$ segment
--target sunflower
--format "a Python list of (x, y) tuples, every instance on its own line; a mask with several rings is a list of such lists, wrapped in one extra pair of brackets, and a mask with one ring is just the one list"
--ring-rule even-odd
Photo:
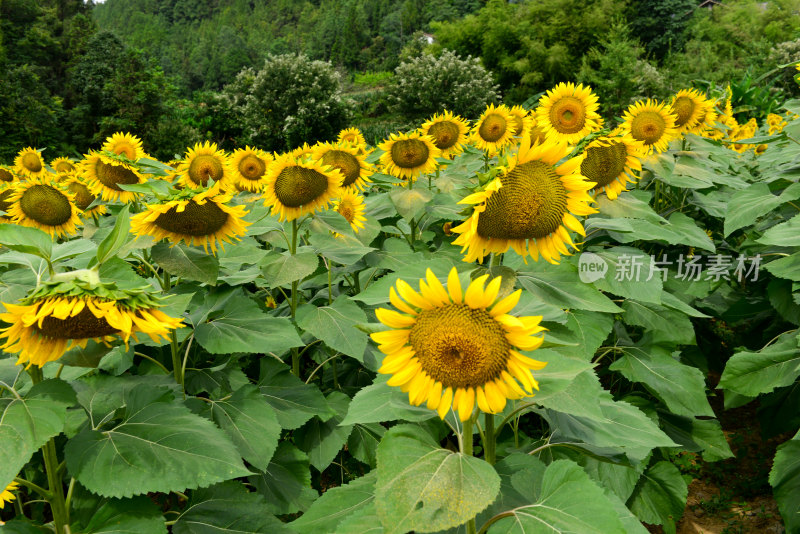
[(456, 269), (452, 268), (448, 276), (446, 289), (429, 268), (418, 292), (402, 279), (390, 291), (391, 304), (401, 312), (383, 308), (376, 309), (377, 319), (393, 330), (370, 334), (380, 351), (386, 355), (378, 372), (392, 375), (387, 383), (409, 393), (409, 403), (416, 405), (426, 402), (429, 409), (436, 410), (442, 420), (450, 408), (458, 410), (459, 418), (464, 421), (470, 418), (476, 404), (481, 411), (493, 414), (502, 412), (508, 399), (518, 399), (532, 396), (539, 387), (531, 372), (542, 369), (546, 364), (523, 355), (520, 351), (533, 351), (543, 343), (543, 337), (534, 336), (546, 329), (539, 325), (542, 316), (517, 317), (509, 314), (520, 299), (521, 289), (498, 301), (501, 277), (496, 277), (484, 288), (488, 274), (474, 279), (463, 293)]
[(352, 191), (345, 191), (339, 199), (333, 202), (333, 209), (343, 216), (350, 224), (354, 232), (357, 233), (365, 227), (366, 217), (364, 216), (365, 208), (365, 204), (364, 197)]
[(358, 128), (353, 127), (351, 128), (344, 129), (339, 132), (337, 139), (338, 142), (346, 142), (355, 145), (366, 146), (366, 141), (362, 133)]
[(6, 503), (12, 503), (16, 498), (13, 492), (17, 491), (19, 487), (17, 482), (12, 481), (0, 494), (0, 509), (1, 511)]
[(10, 183), (0, 183), (0, 211), (5, 212), (5, 215), (0, 215), (0, 224), (4, 223), (11, 222), (11, 217), (7, 213), (12, 204), (9, 199), (14, 192), (14, 185)]
[(378, 147), (385, 152), (380, 158), (380, 162), (386, 172), (391, 175), (398, 178), (415, 180), (420, 174), (432, 173), (437, 167), (436, 158), (441, 155), (440, 149), (436, 147), (434, 139), (430, 136), (424, 135), (419, 132), (413, 132), (408, 134), (401, 133), (397, 134), (391, 134), (389, 139), (382, 142)]
[(494, 104), (490, 104), (475, 124), (471, 133), (471, 139), (478, 148), (491, 154), (495, 154), (506, 146), (513, 142), (515, 123), (514, 119), (506, 106), (502, 105), (495, 107)]
[(100, 196), (105, 201), (114, 201), (129, 202), (135, 200), (138, 195), (133, 192), (123, 190), (119, 185), (129, 185), (143, 183), (145, 179), (135, 166), (124, 162), (111, 160), (97, 152), (91, 151), (80, 164), (82, 174), (87, 180), (86, 184), (92, 193)]
[(543, 128), (539, 125), (535, 118), (534, 114), (532, 114), (528, 117), (531, 119), (530, 126), (528, 130), (528, 134), (531, 139), (531, 144), (540, 144), (546, 141), (547, 137), (545, 132)]
[(278, 156), (270, 166), (265, 179), (266, 183), (263, 193), (265, 206), (272, 207), (271, 213), (279, 215), (279, 221), (291, 221), (317, 210), (327, 209), (330, 202), (335, 198), (341, 197), (344, 177), (339, 170), (314, 161), (297, 161), (290, 153)]
[(13, 168), (4, 165), (0, 165), (0, 182), (12, 182), (18, 179), (17, 178)]
[(548, 138), (554, 141), (563, 141), (570, 144), (575, 144), (587, 135), (601, 128), (600, 115), (596, 112), (599, 108), (597, 96), (592, 92), (590, 86), (576, 85), (572, 82), (566, 83), (562, 82), (541, 97), (536, 112), (536, 121), (543, 129)]
[(58, 157), (53, 160), (50, 164), (50, 166), (59, 176), (74, 172), (77, 170), (75, 162), (65, 157)]
[(476, 204), (471, 217), (452, 231), (461, 235), (453, 243), (463, 247), (462, 252), (467, 251), (464, 261), (482, 260), (487, 253), (503, 253), (511, 247), (524, 258), (529, 254), (536, 261), (540, 255), (548, 262), (557, 263), (561, 254), (569, 254), (567, 244), (577, 250), (570, 237), (567, 228), (585, 236), (583, 225), (574, 217), (588, 215), (597, 211), (588, 204), (594, 200), (586, 192), (596, 185), (580, 175), (581, 156), (570, 159), (561, 164), (556, 165), (571, 152), (567, 144), (549, 141), (533, 146), (528, 136), (522, 138), (519, 152), (510, 160), (508, 168), (503, 175), (489, 183), (484, 191), (471, 194), (459, 203)]
[(310, 146), (308, 143), (304, 143), (303, 145), (294, 149), (290, 153), (296, 160), (301, 161), (306, 161), (312, 159), (313, 153), (315, 147)]
[(89, 206), (95, 201), (96, 197), (89, 189), (82, 179), (77, 176), (73, 173), (69, 173), (63, 178), (61, 183), (67, 187), (68, 191), (74, 195), (74, 202), (78, 209), (81, 210), (83, 217), (92, 216), (98, 216), (107, 213), (106, 205), (98, 204), (89, 209)]
[(195, 189), (186, 189), (157, 204), (147, 204), (145, 211), (131, 217), (131, 231), (137, 235), (149, 235), (158, 240), (166, 238), (174, 245), (183, 241), (192, 246), (202, 245), (207, 253), (209, 244), (214, 255), (217, 244), (224, 249), (224, 244), (240, 239), (246, 232), (246, 228), (250, 223), (241, 220), (247, 212), (244, 206), (229, 207), (225, 204), (231, 199), (232, 193), (221, 193), (219, 183), (201, 192)]
[(772, 135), (776, 134), (781, 133), (783, 129), (788, 123), (781, 115), (770, 113), (767, 117), (766, 121), (768, 126), (769, 126), (768, 135)]
[(267, 170), (268, 165), (273, 159), (272, 155), (259, 149), (247, 146), (245, 149), (238, 149), (233, 152), (230, 160), (236, 185), (240, 190), (253, 191), (259, 191), (262, 187), (264, 183), (263, 178)]
[(467, 121), (449, 111), (445, 111), (441, 114), (437, 114), (427, 121), (421, 126), (420, 131), (423, 135), (427, 135), (432, 138), (435, 146), (441, 150), (441, 157), (446, 158), (452, 158), (462, 152), (464, 148), (464, 144), (467, 140), (469, 130), (469, 126)]
[(676, 117), (675, 126), (681, 132), (686, 132), (693, 131), (702, 121), (706, 114), (706, 100), (697, 90), (691, 89), (683, 89), (674, 95), (671, 101), (669, 111)]
[(355, 192), (363, 189), (372, 181), (368, 179), (374, 172), (372, 165), (366, 162), (366, 154), (360, 154), (356, 147), (348, 143), (339, 143), (335, 144), (323, 143), (315, 146), (311, 159), (325, 165), (338, 169), (344, 177), (342, 187)]
[[(0, 330), (0, 338), (7, 338), (1, 348), (7, 352), (19, 354), (16, 364), (36, 365), (40, 367), (49, 362), (57, 360), (68, 350), (74, 347), (85, 347), (88, 340), (108, 343), (120, 336), (127, 345), (130, 336), (137, 340), (136, 333), (144, 333), (157, 342), (169, 336), (170, 331), (182, 325), (182, 319), (170, 317), (157, 309), (162, 305), (160, 299), (142, 290), (127, 289), (119, 291), (114, 284), (104, 284), (96, 280), (89, 281), (77, 278), (67, 281), (45, 282), (18, 304), (3, 303), (7, 312), (0, 314), (0, 320), (12, 325)], [(82, 271), (87, 274), (97, 275), (92, 271)]]
[(8, 196), (7, 201), (9, 205), (7, 212), (11, 217), (14, 223), (24, 226), (37, 228), (56, 236), (60, 237), (77, 234), (77, 226), (81, 226), (80, 211), (75, 204), (75, 195), (69, 192), (66, 187), (46, 176), (41, 178), (31, 178), (25, 182), (21, 182), (15, 186), (12, 194)]
[(517, 105), (512, 107), (508, 110), (512, 117), (513, 121), (513, 136), (521, 136), (530, 130), (531, 126), (535, 121), (534, 117), (531, 116), (526, 109), (519, 105)]
[(653, 150), (657, 153), (666, 151), (670, 141), (678, 137), (679, 132), (675, 125), (675, 115), (671, 113), (668, 106), (655, 100), (648, 99), (644, 101), (640, 101), (630, 106), (623, 116), (623, 122), (620, 126), (622, 132), (630, 135), (636, 140), (644, 144), (650, 154)]
[(146, 156), (143, 148), (141, 139), (129, 133), (118, 132), (107, 138), (102, 146), (102, 150), (124, 157), (131, 161), (135, 161)]
[(41, 156), (40, 151), (31, 147), (28, 147), (19, 151), (14, 161), (15, 172), (22, 177), (36, 177), (41, 176), (47, 172), (44, 161)]
[(223, 150), (218, 150), (217, 144), (207, 141), (202, 144), (196, 143), (193, 148), (188, 149), (183, 160), (176, 171), (182, 176), (179, 182), (189, 188), (207, 187), (209, 180), (220, 182), (226, 186), (234, 181), (233, 172), (230, 166), (229, 158)]
[(593, 190), (598, 193), (604, 190), (609, 199), (614, 200), (626, 187), (627, 182), (636, 183), (637, 178), (633, 171), (641, 171), (641, 160), (645, 155), (641, 145), (628, 135), (620, 137), (602, 137), (594, 140), (587, 145), (584, 158), (580, 167), (580, 173), (595, 185)]

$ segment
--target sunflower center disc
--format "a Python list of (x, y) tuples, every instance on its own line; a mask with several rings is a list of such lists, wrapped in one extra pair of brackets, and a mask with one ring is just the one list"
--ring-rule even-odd
[(112, 152), (118, 155), (124, 155), (127, 159), (132, 160), (136, 160), (136, 147), (126, 142), (120, 142), (112, 147), (111, 153)]
[(435, 146), (442, 150), (448, 149), (456, 144), (458, 140), (460, 131), (457, 125), (448, 121), (434, 123), (428, 130), (427, 134), (433, 137)]
[(524, 121), (522, 117), (516, 115), (512, 115), (513, 125), (513, 130), (512, 134), (515, 136), (521, 135), (523, 133)]
[(284, 206), (291, 207), (299, 207), (312, 202), (325, 193), (328, 188), (328, 178), (317, 170), (297, 166), (291, 166), (283, 169), (275, 180), (275, 195)]
[(501, 178), (502, 187), (487, 199), (485, 211), (479, 214), (477, 233), (484, 238), (509, 239), (524, 239), (543, 238), (557, 230), (567, 210), (567, 191), (552, 165), (539, 161), (533, 161), (516, 166), (507, 176)]
[(34, 185), (25, 191), (20, 199), (20, 205), (23, 212), (28, 217), (39, 223), (50, 226), (57, 226), (65, 223), (70, 220), (72, 213), (70, 202), (65, 195), (53, 187), (46, 185)]
[(342, 186), (348, 186), (352, 184), (359, 178), (361, 169), (360, 163), (356, 157), (348, 152), (336, 150), (330, 150), (323, 155), (321, 159), (323, 164), (331, 166), (339, 170), (345, 176)]
[(586, 148), (586, 157), (581, 164), (581, 174), (597, 184), (598, 188), (609, 184), (618, 177), (624, 171), (627, 154), (626, 146), (623, 143), (617, 142), (609, 146), (599, 146)]
[(238, 165), (238, 169), (240, 173), (245, 179), (253, 181), (258, 180), (263, 176), (266, 170), (266, 164), (262, 159), (254, 155), (250, 154), (242, 158)]
[(415, 168), (423, 165), (428, 161), (429, 155), (429, 150), (425, 142), (418, 139), (397, 140), (391, 147), (391, 157), (394, 164), (402, 168)]
[(355, 210), (353, 205), (349, 202), (341, 202), (338, 207), (337, 211), (350, 223), (352, 223), (355, 217)]
[(509, 354), (512, 347), (505, 337), (505, 331), (501, 324), (494, 320), (485, 309), (473, 309), (464, 304), (451, 304), (421, 312), (409, 335), (409, 343), (414, 349), (424, 371), (433, 379), (441, 382), (444, 387), (477, 387), (497, 378), (506, 367)]
[(189, 165), (188, 171), (188, 175), (191, 181), (197, 184), (205, 186), (210, 179), (218, 181), (223, 177), (224, 171), (222, 162), (216, 156), (205, 154), (201, 154), (193, 158)]
[(689, 122), (695, 111), (695, 103), (688, 97), (683, 96), (676, 99), (672, 106), (672, 111), (677, 117), (676, 126), (681, 127)]
[(493, 113), (486, 117), (481, 124), (478, 131), (482, 140), (489, 142), (495, 142), (504, 136), (508, 127), (507, 121), (502, 115)]
[(82, 339), (102, 337), (114, 334), (118, 332), (118, 330), (110, 326), (104, 318), (97, 318), (86, 306), (75, 316), (64, 319), (60, 319), (50, 316), (46, 316), (43, 320), (41, 328), (34, 324), (34, 328), (43, 335), (51, 338), (62, 339)]
[(102, 161), (98, 160), (96, 167), (96, 174), (99, 181), (108, 188), (118, 191), (124, 191), (117, 184), (129, 185), (138, 183), (139, 179), (133, 171), (122, 166), (108, 164)]
[(56, 165), (55, 169), (57, 173), (66, 173), (74, 171), (75, 169), (73, 164), (69, 162), (65, 161), (61, 161)]
[(5, 169), (1, 168), (0, 169), (0, 181), (8, 182), (13, 181), (13, 176), (11, 172)]
[(201, 237), (215, 234), (225, 225), (228, 219), (228, 214), (212, 201), (207, 201), (201, 205), (197, 204), (194, 200), (190, 200), (183, 211), (178, 212), (175, 205), (157, 218), (154, 223), (163, 229), (174, 233)]
[(95, 196), (91, 194), (88, 188), (83, 184), (76, 182), (71, 182), (68, 186), (68, 190), (75, 195), (75, 204), (82, 212), (95, 200)]
[(666, 124), (663, 117), (659, 113), (652, 111), (642, 111), (631, 121), (631, 135), (636, 139), (643, 142), (647, 145), (651, 145), (657, 142), (663, 135), (666, 129)]
[(30, 152), (23, 155), (21, 161), (22, 165), (28, 170), (32, 172), (37, 172), (41, 171), (43, 166), (40, 157), (36, 154)]
[(556, 131), (563, 134), (570, 134), (578, 132), (584, 127), (586, 119), (584, 106), (580, 99), (573, 96), (565, 96), (552, 104), (549, 115), (551, 123)]
[(12, 203), (8, 202), (7, 199), (13, 194), (13, 189), (6, 189), (0, 193), (0, 210), (7, 212), (10, 207)]

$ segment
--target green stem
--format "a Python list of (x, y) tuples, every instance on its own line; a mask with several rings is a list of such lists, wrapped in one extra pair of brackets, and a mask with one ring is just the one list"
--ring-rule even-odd
[(484, 441), (483, 443), (484, 447), (484, 458), (490, 465), (494, 465), (496, 462), (496, 437), (494, 415), (486, 413), (485, 418)]
[(47, 490), (35, 484), (20, 477), (15, 477), (13, 481), (19, 484), (19, 485), (27, 487), (29, 489), (34, 491), (39, 494), (46, 499), (52, 498), (52, 494)]
[[(465, 421), (463, 423), (461, 439), (461, 453), (467, 456), (473, 456), (473, 427), (477, 413), (476, 411), (472, 416)], [(473, 517), (467, 524), (467, 534), (476, 534), (476, 529), (475, 518)]]
[[(293, 281), (291, 287), (291, 298), (290, 302), (291, 312), (291, 319), (295, 323), (298, 297), (298, 281)], [(298, 348), (294, 347), (292, 350), (292, 373), (300, 379), (300, 360)], [(290, 252), (292, 256), (296, 255), (298, 227), (297, 221), (296, 219), (292, 221), (292, 238)]]
[(179, 351), (176, 331), (172, 330), (170, 335), (171, 341), (170, 345), (171, 349), (172, 362), (174, 377), (177, 383), (183, 388), (184, 379), (182, 363)]
[(332, 269), (333, 265), (331, 260), (327, 260), (328, 274), (328, 304), (331, 305), (332, 303)]
[(134, 352), (134, 356), (138, 356), (148, 360), (157, 366), (164, 371), (166, 375), (170, 374), (168, 369), (161, 363), (153, 358), (145, 354), (138, 352)]

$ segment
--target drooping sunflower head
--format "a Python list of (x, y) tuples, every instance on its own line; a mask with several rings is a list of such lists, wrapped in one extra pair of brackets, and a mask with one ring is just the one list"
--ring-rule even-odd
[(391, 134), (390, 138), (379, 144), (379, 148), (385, 152), (380, 158), (380, 162), (386, 173), (401, 179), (408, 179), (415, 180), (419, 175), (431, 173), (437, 168), (436, 158), (441, 156), (441, 151), (436, 146), (433, 138), (417, 131), (407, 134), (402, 133), (396, 134)]
[(634, 183), (638, 178), (634, 171), (641, 171), (641, 158), (645, 157), (645, 152), (637, 142), (629, 136), (609, 136), (597, 138), (587, 145), (584, 158), (581, 163), (580, 173), (595, 185), (593, 191), (598, 193), (604, 191), (610, 200), (616, 199), (620, 192), (624, 191), (628, 182)]
[(97, 204), (89, 209), (89, 206), (96, 200), (96, 195), (91, 192), (83, 179), (73, 173), (65, 175), (60, 182), (67, 187), (68, 191), (74, 195), (74, 203), (81, 212), (82, 217), (102, 215), (107, 212), (106, 206), (102, 204)]
[(102, 150), (110, 152), (119, 156), (123, 156), (131, 161), (135, 161), (141, 158), (145, 157), (141, 139), (136, 136), (129, 133), (118, 132), (107, 138), (102, 146)]
[(474, 126), (471, 133), (471, 140), (478, 148), (491, 154), (495, 154), (513, 142), (515, 125), (514, 119), (506, 106), (502, 105), (496, 107), (491, 103), (478, 120)]
[(237, 189), (249, 191), (260, 191), (264, 184), (264, 178), (269, 164), (273, 159), (272, 155), (259, 149), (247, 146), (245, 149), (238, 149), (234, 151), (231, 157), (231, 166), (233, 170), (233, 175), (236, 181)]
[(77, 169), (76, 165), (74, 161), (68, 158), (64, 157), (57, 157), (50, 163), (50, 167), (55, 171), (57, 175), (62, 176), (70, 173), (74, 173)]
[(7, 200), (9, 204), (7, 211), (13, 222), (20, 225), (37, 228), (59, 237), (77, 234), (77, 227), (82, 224), (79, 215), (80, 211), (75, 204), (75, 196), (65, 187), (54, 180), (54, 175), (46, 175), (40, 178), (31, 178), (25, 182), (21, 182), (15, 185), (12, 193)]
[(675, 127), (681, 132), (686, 132), (693, 131), (702, 121), (706, 114), (706, 99), (697, 90), (691, 89), (682, 89), (671, 98), (670, 111), (675, 117)]
[(557, 263), (562, 254), (569, 254), (567, 245), (577, 250), (568, 233), (568, 229), (585, 236), (583, 225), (574, 217), (596, 213), (595, 209), (588, 205), (594, 200), (586, 192), (595, 186), (580, 174), (582, 155), (557, 164), (571, 152), (567, 144), (548, 141), (533, 146), (527, 135), (522, 141), (519, 151), (511, 160), (505, 173), (488, 184), (485, 190), (467, 196), (461, 203), (476, 205), (469, 219), (454, 229), (460, 236), (453, 242), (467, 252), (464, 261), (480, 260), (489, 253), (503, 253), (511, 247), (524, 258), (529, 255), (536, 261), (540, 255), (548, 262)]
[(360, 146), (366, 146), (366, 141), (361, 131), (358, 128), (352, 127), (351, 128), (347, 128), (340, 131), (337, 137), (337, 142), (344, 142)]
[(343, 216), (350, 224), (354, 232), (357, 233), (365, 227), (366, 217), (364, 216), (365, 208), (365, 202), (363, 196), (355, 192), (349, 190), (345, 190), (340, 199), (333, 202), (333, 209)]
[(601, 125), (598, 112), (599, 107), (597, 96), (592, 92), (590, 86), (576, 85), (572, 82), (566, 83), (562, 82), (541, 97), (536, 112), (537, 124), (541, 126), (549, 139), (574, 144), (578, 142), (587, 135), (600, 129)]
[(654, 151), (658, 153), (666, 151), (670, 141), (678, 137), (679, 132), (675, 125), (675, 115), (670, 112), (668, 106), (655, 100), (648, 99), (644, 101), (640, 101), (630, 106), (623, 116), (623, 122), (620, 126), (621, 130), (643, 144), (650, 154)]
[(12, 167), (9, 167), (4, 165), (0, 165), (0, 183), (12, 182), (18, 179), (18, 177), (15, 173)]
[(9, 199), (14, 193), (14, 186), (10, 183), (0, 183), (0, 211), (5, 212), (0, 215), (0, 224), (11, 222), (11, 216), (7, 213), (12, 204)]
[(25, 177), (36, 177), (44, 175), (47, 171), (44, 161), (41, 156), (40, 151), (31, 147), (27, 147), (19, 151), (14, 161), (15, 172), (19, 175)]
[(359, 152), (357, 147), (349, 143), (320, 143), (315, 146), (311, 156), (312, 160), (339, 170), (344, 177), (342, 187), (355, 192), (363, 189), (372, 181), (368, 179), (374, 172), (372, 165), (366, 162), (366, 155)]
[(206, 141), (202, 144), (198, 143), (186, 151), (184, 158), (177, 170), (181, 176), (180, 183), (189, 188), (207, 187), (209, 181), (220, 182), (226, 187), (234, 182), (233, 174), (228, 156), (223, 150), (219, 150), (216, 144)]
[(436, 410), (442, 420), (450, 409), (457, 410), (462, 421), (470, 418), (476, 404), (481, 411), (492, 414), (502, 412), (508, 400), (532, 396), (539, 387), (531, 372), (542, 369), (546, 364), (523, 355), (520, 351), (533, 351), (542, 344), (543, 338), (535, 335), (546, 329), (540, 326), (541, 316), (518, 317), (509, 314), (520, 299), (520, 290), (498, 300), (501, 278), (497, 277), (484, 287), (488, 274), (474, 279), (464, 293), (455, 267), (448, 274), (446, 289), (429, 268), (418, 292), (402, 279), (390, 291), (391, 304), (399, 311), (382, 308), (376, 310), (377, 319), (392, 329), (370, 335), (385, 355), (379, 373), (393, 375), (387, 383), (409, 393), (409, 403), (416, 405), (426, 402), (429, 409)]
[(341, 196), (344, 177), (339, 170), (315, 161), (298, 161), (288, 153), (277, 157), (270, 165), (265, 179), (266, 183), (263, 192), (264, 204), (272, 208), (271, 213), (279, 215), (280, 221), (291, 221), (314, 211), (327, 209), (332, 200)]
[(536, 120), (529, 114), (528, 110), (519, 105), (509, 108), (509, 113), (511, 114), (513, 121), (513, 136), (521, 136), (530, 130), (531, 126)]
[(114, 201), (129, 202), (138, 198), (136, 193), (124, 190), (119, 186), (143, 183), (145, 179), (135, 166), (119, 161), (110, 162), (99, 153), (93, 151), (88, 154), (80, 164), (81, 173), (87, 180), (86, 184), (92, 193), (100, 196), (105, 201)]
[(217, 245), (224, 249), (224, 244), (241, 239), (246, 233), (246, 227), (250, 224), (242, 219), (247, 212), (244, 206), (228, 206), (227, 202), (231, 200), (231, 193), (220, 193), (220, 183), (201, 191), (196, 189), (185, 189), (158, 203), (148, 204), (144, 211), (131, 217), (131, 231), (137, 235), (150, 235), (157, 240), (166, 239), (174, 245), (183, 241), (192, 246), (203, 246), (207, 253), (209, 246), (215, 255)]
[(467, 121), (449, 111), (445, 111), (441, 114), (437, 114), (427, 121), (421, 126), (420, 131), (423, 135), (427, 135), (432, 138), (435, 146), (441, 150), (441, 157), (447, 158), (451, 158), (463, 151), (464, 145), (468, 138), (469, 126)]

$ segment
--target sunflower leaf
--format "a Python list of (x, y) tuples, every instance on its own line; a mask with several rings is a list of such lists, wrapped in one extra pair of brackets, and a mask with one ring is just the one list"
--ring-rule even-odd
[(268, 511), (274, 514), (289, 514), (305, 510), (317, 499), (318, 495), (311, 485), (310, 463), (307, 455), (289, 442), (284, 440), (279, 445), (266, 470), (248, 478), (249, 482), (254, 485), (258, 492), (263, 495)]
[(376, 473), (373, 471), (365, 476), (356, 479), (345, 485), (329, 489), (298, 519), (287, 525), (295, 531), (303, 533), (312, 532), (319, 534), (338, 532), (338, 525), (359, 511), (371, 505), (375, 498), (375, 491)]
[(644, 473), (626, 504), (636, 515), (642, 521), (651, 524), (667, 525), (677, 523), (684, 511), (688, 494), (688, 487), (677, 467), (672, 463), (665, 461), (660, 461), (648, 468)]
[(797, 345), (797, 330), (781, 334), (776, 342), (756, 352), (744, 351), (737, 352), (728, 360), (719, 383), (719, 387), (747, 396), (753, 397), (759, 394), (771, 392), (776, 388), (791, 385), (800, 375), (800, 352)]
[(367, 322), (367, 317), (363, 310), (345, 295), (340, 295), (331, 305), (318, 307), (308, 304), (301, 306), (297, 311), (297, 321), (300, 328), (312, 334), (333, 349), (356, 359), (362, 362), (368, 341), (366, 334), (356, 328), (355, 324)]
[(769, 477), (769, 481), (773, 488), (776, 500), (788, 532), (794, 532), (800, 529), (800, 460), (800, 431), (790, 440), (779, 446), (774, 461)]
[(36, 228), (25, 227), (14, 224), (0, 224), (0, 244), (12, 250), (35, 255), (48, 260), (52, 255), (53, 239), (45, 232)]
[(219, 268), (219, 263), (216, 257), (197, 249), (178, 244), (170, 247), (167, 243), (162, 242), (155, 245), (151, 250), (152, 259), (166, 271), (171, 274), (185, 279), (198, 281), (212, 285), (216, 284)]
[(109, 259), (113, 257), (122, 247), (130, 237), (130, 223), (129, 206), (125, 205), (119, 212), (116, 217), (116, 221), (114, 226), (110, 233), (106, 236), (98, 246), (97, 251), (97, 256), (98, 264), (102, 264)]
[(111, 499), (102, 504), (95, 512), (85, 529), (80, 532), (87, 534), (99, 534), (104, 533), (109, 534), (129, 532), (145, 532), (155, 534), (167, 534), (164, 517), (156, 505), (146, 497), (137, 497), (132, 499)]

